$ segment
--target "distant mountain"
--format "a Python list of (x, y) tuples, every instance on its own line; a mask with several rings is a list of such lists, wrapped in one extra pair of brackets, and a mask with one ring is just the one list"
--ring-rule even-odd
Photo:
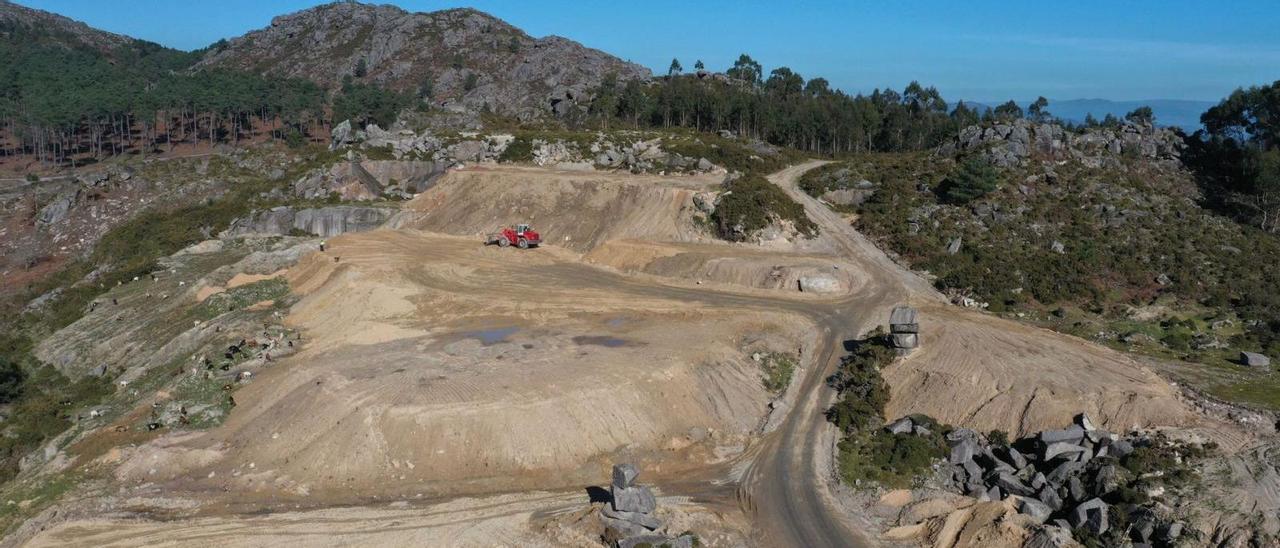
[[(1081, 124), (1089, 114), (1100, 120), (1110, 113), (1119, 118), (1141, 106), (1150, 106), (1155, 116), (1157, 125), (1180, 128), (1189, 133), (1201, 128), (1200, 114), (1217, 103), (1213, 101), (1159, 99), (1128, 101), (1115, 101), (1103, 99), (1084, 99), (1056, 100), (1050, 99), (1048, 110), (1053, 116)], [(996, 104), (989, 102), (963, 101), (972, 108), (993, 108)], [(1019, 105), (1026, 110), (1032, 101), (1019, 101)]]
[(347, 77), (405, 92), (418, 93), (429, 86), (433, 101), (456, 100), (476, 110), (484, 106), (504, 114), (534, 117), (550, 109), (560, 111), (581, 99), (610, 72), (622, 80), (650, 78), (650, 70), (561, 37), (534, 38), (502, 20), (472, 9), (454, 9), (425, 13), (411, 13), (393, 6), (343, 2), (324, 5), (274, 18), (269, 27), (215, 45), (198, 67), (219, 67), (246, 70), (261, 74), (306, 78), (334, 90)]
[(1113, 101), (1102, 99), (1073, 99), (1075, 100), (1050, 101), (1049, 111), (1056, 116), (1075, 122), (1082, 122), (1089, 113), (1099, 120), (1109, 113), (1119, 117), (1141, 106), (1150, 106), (1155, 116), (1157, 124), (1165, 126), (1176, 126), (1190, 133), (1200, 128), (1200, 114), (1217, 103), (1211, 101), (1158, 99), (1135, 101)]

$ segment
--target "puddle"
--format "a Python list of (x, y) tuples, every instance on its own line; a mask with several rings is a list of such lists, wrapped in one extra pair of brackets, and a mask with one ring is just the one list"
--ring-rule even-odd
[(603, 335), (597, 335), (593, 336), (576, 336), (571, 339), (576, 345), (588, 345), (601, 346), (613, 348), (636, 345), (631, 341), (615, 337)]
[(517, 332), (521, 328), (515, 327), (505, 327), (501, 328), (496, 328), (465, 332), (461, 334), (463, 338), (479, 339), (483, 345), (487, 346), (506, 341), (509, 336)]
[(627, 323), (628, 319), (625, 317), (617, 317), (605, 321), (607, 326), (615, 328), (620, 327)]

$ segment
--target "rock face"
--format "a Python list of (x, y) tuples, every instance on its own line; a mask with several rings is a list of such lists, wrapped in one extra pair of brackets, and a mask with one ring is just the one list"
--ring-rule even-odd
[(496, 112), (528, 119), (554, 114), (563, 116), (579, 111), (590, 98), (588, 90), (598, 85), (605, 74), (615, 73), (620, 81), (651, 78), (650, 70), (561, 37), (534, 38), (501, 20), (473, 9), (453, 9), (427, 13), (411, 13), (393, 6), (342, 2), (327, 4), (273, 19), (270, 26), (231, 40), (225, 47), (213, 49), (197, 66), (231, 68), (310, 79), (327, 88), (337, 90), (344, 77), (351, 76), (359, 82), (377, 83), (399, 91), (416, 93), (430, 80), (432, 102), (477, 111), (485, 105)]
[(223, 237), (248, 235), (252, 234), (287, 235), (296, 230), (322, 237), (330, 237), (349, 232), (357, 232), (371, 230), (379, 227), (391, 217), (392, 211), (384, 208), (345, 206), (328, 207), (298, 210), (288, 207), (278, 207), (270, 210), (254, 212), (247, 218), (237, 219), (222, 235)]
[(1055, 161), (1072, 159), (1080, 161), (1090, 167), (1102, 167), (1118, 163), (1121, 155), (1158, 160), (1178, 160), (1184, 141), (1178, 131), (1151, 125), (1126, 122), (1115, 128), (1093, 128), (1079, 134), (1068, 131), (1059, 125), (1048, 123), (1036, 123), (1023, 118), (1011, 122), (970, 126), (960, 131), (955, 140), (940, 147), (939, 152), (944, 155), (974, 152), (981, 152), (994, 164), (1001, 167), (1024, 165), (1032, 158)]
[(333, 194), (344, 200), (371, 200), (386, 196), (409, 197), (413, 194), (427, 190), (444, 173), (449, 164), (445, 161), (372, 160), (340, 162), (326, 169), (319, 169), (308, 173), (294, 183), (293, 191), (296, 196), (308, 199), (324, 199)]

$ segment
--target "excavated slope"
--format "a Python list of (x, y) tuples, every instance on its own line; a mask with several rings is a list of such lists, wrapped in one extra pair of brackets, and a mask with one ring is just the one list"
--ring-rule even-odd
[(398, 221), (400, 225), (435, 232), (478, 237), (501, 226), (529, 222), (542, 234), (547, 243), (584, 253), (613, 239), (642, 239), (662, 241), (698, 241), (707, 239), (707, 234), (695, 225), (693, 195), (700, 190), (708, 190), (720, 182), (716, 176), (674, 177), (511, 168), (471, 168), (449, 172), (431, 189), (405, 205), (406, 217)]

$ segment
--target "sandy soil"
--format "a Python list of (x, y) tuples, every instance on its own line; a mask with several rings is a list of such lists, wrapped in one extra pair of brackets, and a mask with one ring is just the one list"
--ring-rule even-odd
[(1065, 426), (1074, 413), (1087, 412), (1100, 426), (1118, 432), (1160, 426), (1194, 426), (1203, 422), (1181, 399), (1173, 386), (1125, 355), (1066, 335), (951, 307), (931, 306), (921, 311), (922, 338), (921, 349), (885, 370), (884, 375), (893, 392), (886, 414), (894, 416), (923, 412), (947, 424), (961, 424), (985, 432), (996, 428), (1020, 436)]

